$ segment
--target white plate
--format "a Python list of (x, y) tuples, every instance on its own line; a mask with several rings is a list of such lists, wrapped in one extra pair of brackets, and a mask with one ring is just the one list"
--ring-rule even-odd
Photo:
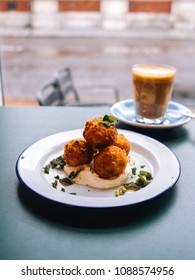
[[(49, 136), (36, 142), (26, 149), (19, 157), (16, 166), (16, 170), (19, 180), (32, 190), (44, 197), (60, 203), (76, 206), (89, 207), (115, 207), (136, 204), (153, 198), (161, 194), (173, 186), (177, 181), (180, 175), (180, 165), (178, 160), (171, 150), (161, 143), (153, 139), (143, 135), (125, 130), (118, 129), (118, 132), (124, 134), (131, 144), (131, 156), (135, 159), (137, 169), (142, 165), (145, 165), (144, 170), (152, 172), (154, 179), (148, 186), (136, 192), (128, 191), (123, 195), (115, 198), (115, 193), (116, 189), (108, 190), (100, 190), (78, 185), (75, 184), (65, 188), (67, 192), (62, 192), (60, 185), (56, 189), (51, 186), (51, 183), (54, 182), (54, 177), (59, 173), (61, 177), (65, 177), (64, 171), (51, 170), (49, 174), (45, 174), (42, 170), (43, 167), (53, 159), (63, 154), (64, 143), (73, 139), (81, 138), (83, 130), (79, 129), (77, 130), (67, 131)], [(76, 195), (72, 195), (71, 193), (76, 193)]]
[[(129, 99), (130, 100), (119, 101), (121, 102), (116, 103), (112, 106), (110, 110), (112, 115), (122, 122), (132, 126), (141, 127), (149, 129), (165, 129), (177, 127), (185, 124), (189, 122), (192, 118), (184, 116), (178, 114), (170, 113), (166, 114), (164, 120), (162, 124), (155, 124), (153, 125), (149, 124), (145, 124), (137, 122), (135, 118), (135, 113), (134, 109), (133, 100)], [(168, 107), (168, 109), (179, 111), (182, 111), (187, 113), (191, 113), (191, 111), (186, 107), (178, 103), (174, 102), (169, 102)]]

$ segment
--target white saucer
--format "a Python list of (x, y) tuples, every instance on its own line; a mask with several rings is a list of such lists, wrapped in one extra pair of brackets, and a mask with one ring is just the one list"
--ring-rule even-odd
[[(171, 113), (166, 114), (164, 120), (161, 124), (145, 124), (137, 122), (135, 118), (135, 114), (133, 101), (134, 100), (131, 99), (122, 101), (116, 103), (111, 107), (110, 111), (112, 115), (122, 122), (132, 126), (141, 127), (149, 129), (166, 129), (181, 126), (189, 122), (192, 119), (189, 117), (183, 116), (179, 114)], [(188, 113), (192, 112), (186, 107), (185, 106), (175, 102), (170, 101), (168, 105), (168, 109), (174, 110), (177, 111), (184, 111)]]

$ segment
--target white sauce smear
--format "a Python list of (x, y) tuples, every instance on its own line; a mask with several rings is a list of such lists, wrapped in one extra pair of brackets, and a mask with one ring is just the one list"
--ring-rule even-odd
[(74, 172), (81, 170), (74, 180), (75, 183), (100, 189), (109, 189), (120, 186), (124, 184), (129, 182), (132, 176), (132, 166), (136, 165), (135, 164), (135, 161), (131, 158), (129, 158), (129, 162), (127, 164), (126, 168), (123, 173), (119, 176), (114, 178), (108, 179), (106, 179), (100, 178), (98, 174), (93, 171), (91, 171), (90, 166), (89, 164), (81, 165), (76, 167), (68, 166), (67, 163), (64, 167), (64, 170), (67, 176), (73, 171)]

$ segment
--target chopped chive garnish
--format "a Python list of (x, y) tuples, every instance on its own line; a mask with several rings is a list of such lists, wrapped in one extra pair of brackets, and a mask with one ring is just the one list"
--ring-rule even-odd
[(66, 164), (65, 159), (64, 161), (64, 156), (62, 156), (64, 155), (60, 156), (50, 161), (50, 163), (45, 165), (43, 168), (43, 172), (46, 174), (49, 174), (50, 168), (55, 169), (55, 168), (58, 169), (63, 169)]
[(115, 117), (107, 115), (106, 114), (100, 122), (102, 124), (106, 126), (106, 127), (110, 127), (112, 125), (117, 121), (119, 120), (115, 118)]
[(49, 174), (50, 166), (51, 168), (50, 164), (48, 164), (43, 167), (43, 171), (45, 174)]
[(80, 173), (81, 169), (78, 170), (74, 172), (73, 170), (69, 175), (68, 178), (71, 179), (77, 178), (75, 177)]
[(59, 179), (59, 182), (64, 186), (69, 186), (73, 184), (72, 180), (67, 177), (61, 179)]
[(56, 180), (52, 183), (52, 187), (55, 188), (57, 187), (58, 181)]
[(51, 168), (54, 169), (54, 168), (63, 169), (66, 163), (65, 162), (63, 154), (62, 156), (60, 156), (56, 158), (51, 161), (50, 162)]
[[(140, 171), (136, 180), (123, 185), (123, 186), (117, 189), (115, 193), (115, 197), (116, 195), (117, 197), (124, 194), (127, 190), (137, 191), (145, 187), (150, 183), (153, 178), (151, 173), (143, 170), (140, 170)], [(136, 175), (136, 167), (132, 168), (132, 174), (135, 175)]]
[(152, 174), (151, 173), (146, 171), (140, 170), (140, 175), (144, 176), (148, 181), (149, 179), (149, 181), (153, 179)]
[(132, 170), (132, 174), (135, 175), (136, 175), (137, 168), (135, 167), (133, 167)]

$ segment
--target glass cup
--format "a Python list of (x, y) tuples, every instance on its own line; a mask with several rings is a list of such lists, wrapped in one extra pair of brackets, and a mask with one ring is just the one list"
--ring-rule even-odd
[(138, 64), (140, 65), (134, 65), (132, 69), (133, 88), (134, 108), (135, 106), (136, 120), (139, 122), (147, 124), (159, 124), (163, 122), (164, 117), (167, 107), (168, 103), (171, 98), (174, 81), (176, 70), (175, 68), (170, 66), (162, 65)]

